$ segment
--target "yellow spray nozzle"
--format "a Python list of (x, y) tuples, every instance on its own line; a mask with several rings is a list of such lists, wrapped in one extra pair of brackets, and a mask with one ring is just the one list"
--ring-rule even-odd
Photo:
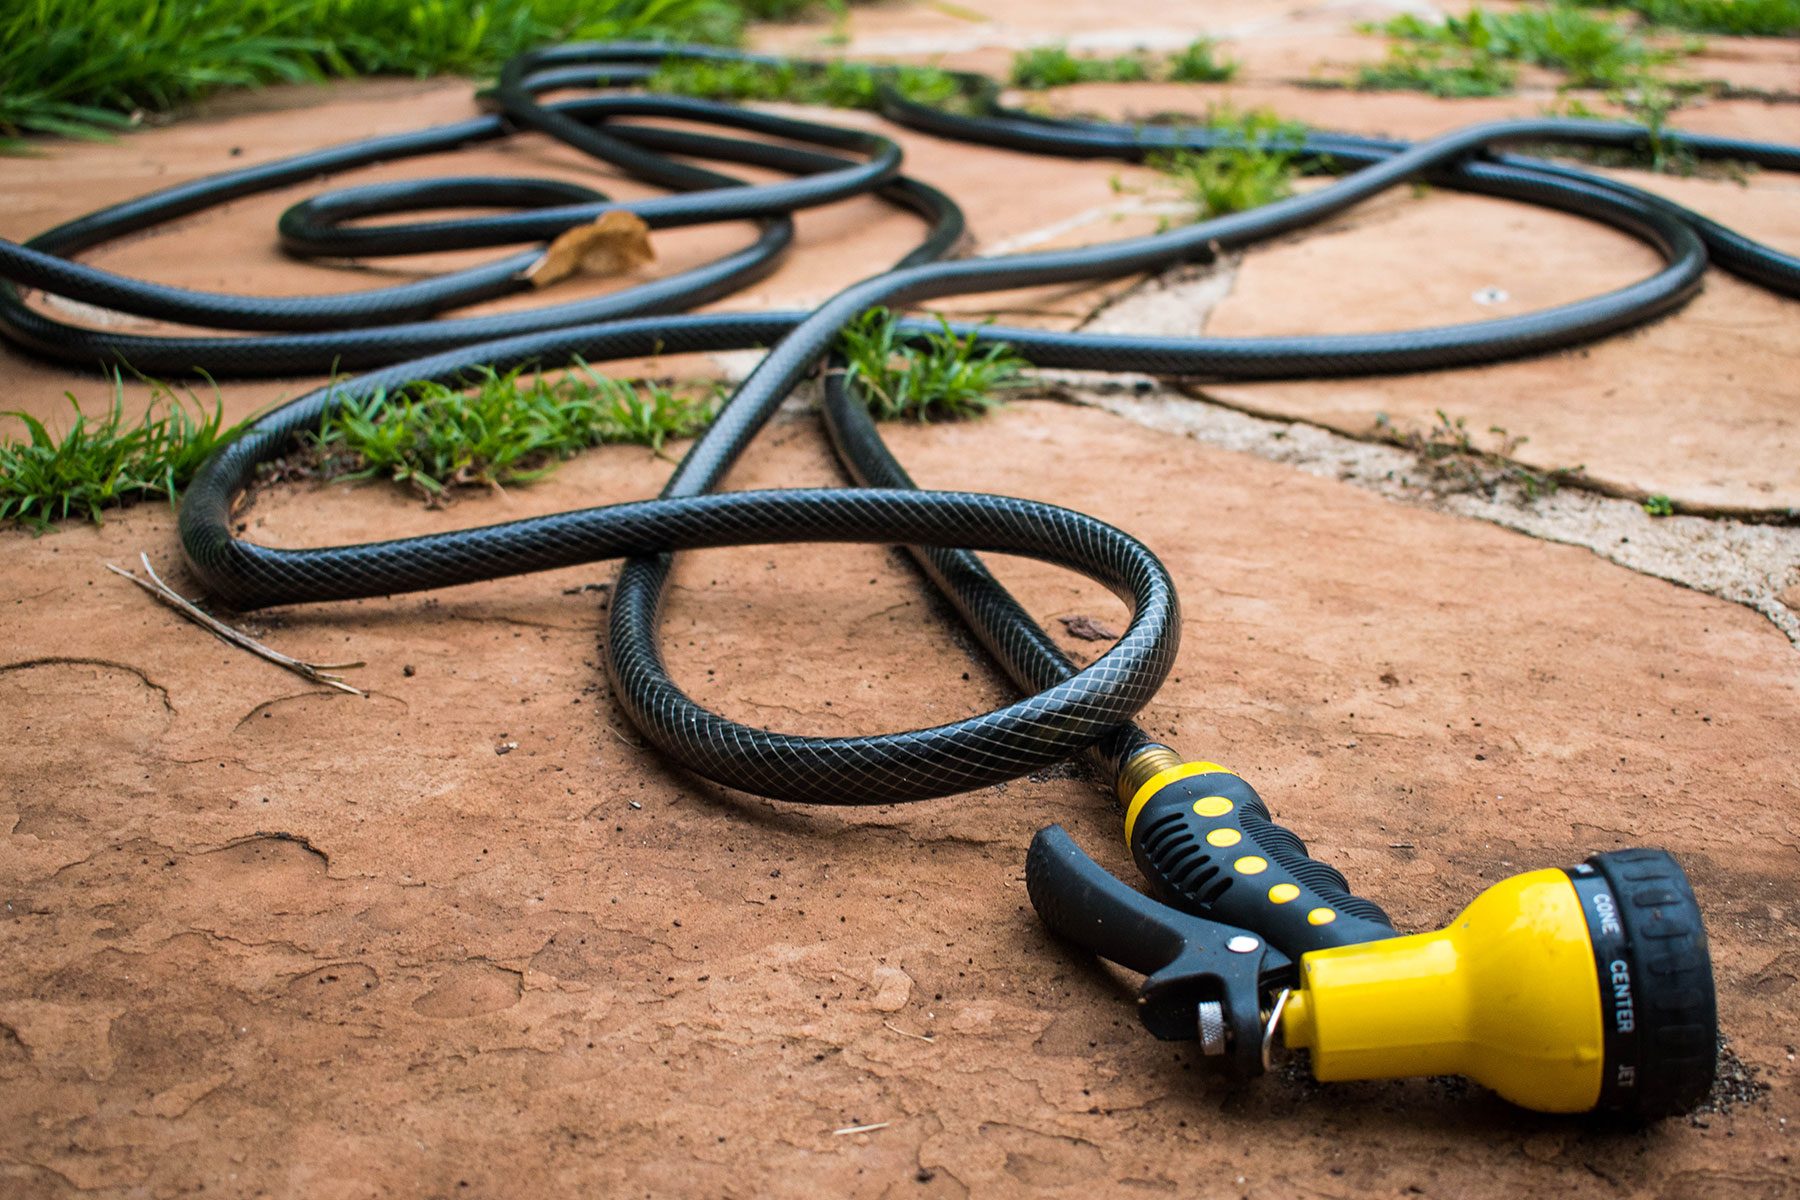
[(1213, 1063), (1240, 1077), (1266, 1069), (1272, 1036), (1310, 1053), (1313, 1072), (1323, 1082), (1461, 1073), (1521, 1106), (1548, 1112), (1596, 1111), (1646, 1119), (1688, 1110), (1705, 1095), (1714, 1078), (1717, 1050), (1716, 1002), (1705, 934), (1695, 898), (1679, 865), (1664, 851), (1644, 849), (1602, 853), (1573, 868), (1525, 873), (1489, 887), (1443, 930), (1400, 937), (1378, 905), (1351, 893), (1341, 873), (1309, 856), (1301, 838), (1273, 822), (1262, 799), (1243, 778), (1213, 762), (1186, 762), (1166, 747), (1152, 744), (1127, 759), (1117, 779), (1130, 849), (1155, 898), (1132, 891), (1093, 862), (1057, 827), (1040, 831), (1027, 862), (1027, 887), (1035, 909), (1053, 931), (1145, 977), (1138, 1016), (1158, 1038), (1197, 1038)]
[(1569, 871), (1540, 869), (1490, 886), (1443, 930), (1310, 952), (1301, 957), (1299, 985), (1282, 1011), (1281, 1032), (1286, 1046), (1309, 1049), (1316, 1078), (1333, 1081), (1429, 1074), (1464, 1074), (1521, 1106), (1548, 1112), (1613, 1111), (1646, 1119), (1690, 1107), (1712, 1084), (1716, 1051), (1716, 1016), (1711, 970), (1698, 910), (1680, 867), (1662, 851), (1638, 850), (1599, 855)]

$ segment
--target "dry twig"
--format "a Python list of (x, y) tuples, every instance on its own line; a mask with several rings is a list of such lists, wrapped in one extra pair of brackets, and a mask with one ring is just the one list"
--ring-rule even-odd
[(891, 1022), (883, 1021), (884, 1026), (894, 1033), (928, 1043), (935, 1043), (935, 1037), (902, 1029)]
[(364, 662), (313, 664), (282, 654), (212, 616), (174, 590), (155, 572), (146, 554), (140, 554), (140, 560), (148, 579), (109, 563), (104, 564), (108, 570), (131, 581), (191, 621), (207, 629), (222, 640), (319, 684), (350, 694), (362, 696), (367, 694), (331, 672), (365, 666)]
[(878, 1123), (852, 1126), (834, 1130), (831, 1136), (843, 1136), (876, 1131), (889, 1127), (892, 1122), (882, 1122)]

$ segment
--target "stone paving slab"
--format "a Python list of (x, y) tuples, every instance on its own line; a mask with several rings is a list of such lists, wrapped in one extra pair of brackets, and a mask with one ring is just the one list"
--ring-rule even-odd
[[(1123, 984), (1049, 942), (1029, 911), (1019, 873), (1031, 831), (1059, 820), (1108, 865), (1125, 872), (1112, 805), (1093, 784), (1058, 773), (944, 801), (864, 811), (806, 810), (723, 793), (655, 758), (610, 704), (593, 656), (610, 570), (597, 566), (413, 597), (266, 613), (251, 630), (297, 655), (365, 659), (370, 699), (323, 693), (215, 642), (101, 569), (144, 550), (173, 563), (172, 518), (148, 504), (39, 540), (13, 532), (0, 589), (0, 704), (14, 733), (1, 751), (0, 960), (0, 1188), (18, 1197), (265, 1189), (311, 1195), (593, 1193), (808, 1195), (1379, 1194), (1779, 1197), (1791, 1187), (1796, 963), (1797, 785), (1790, 760), (1800, 661), (1756, 614), (1558, 547), (1067, 406), (1021, 403), (981, 424), (896, 428), (896, 447), (923, 483), (1040, 496), (1096, 513), (1143, 537), (1172, 567), (1188, 614), (1180, 662), (1145, 721), (1157, 735), (1245, 772), (1286, 820), (1408, 928), (1436, 925), (1498, 877), (1637, 842), (1670, 846), (1691, 870), (1711, 927), (1724, 1028), (1764, 1100), (1627, 1138), (1517, 1112), (1465, 1088), (1425, 1081), (1319, 1089), (1287, 1071), (1240, 1091), (1204, 1081), (1185, 1054), (1137, 1029)], [(666, 632), (675, 677), (731, 716), (788, 730), (838, 734), (935, 722), (1000, 701), (1006, 693), (896, 555), (873, 547), (708, 551), (682, 560)], [(669, 465), (623, 446), (583, 456), (540, 485), (430, 513), (388, 487), (287, 488), (263, 495), (246, 516), (255, 537), (290, 546), (441, 528), (647, 495)], [(798, 417), (759, 440), (734, 486), (787, 486), (836, 478), (811, 418)], [(1103, 590), (1056, 571), (1003, 559), (998, 568), (1038, 618), (1121, 616)]]
[[(40, 538), (9, 530), (0, 588), (0, 900), (0, 1194), (468, 1194), (968, 1196), (1154, 1194), (1783, 1197), (1794, 1188), (1800, 783), (1792, 764), (1800, 659), (1757, 613), (1542, 541), (1070, 406), (1020, 403), (981, 423), (895, 428), (894, 444), (922, 483), (1043, 497), (1103, 516), (1146, 540), (1174, 571), (1187, 615), (1181, 660), (1145, 721), (1156, 734), (1246, 773), (1290, 824), (1409, 929), (1437, 926), (1492, 880), (1627, 844), (1667, 845), (1688, 865), (1708, 918), (1738, 1100), (1630, 1137), (1524, 1113), (1446, 1080), (1318, 1088), (1293, 1071), (1229, 1090), (1135, 1027), (1125, 982), (1059, 950), (1031, 916), (1019, 870), (1032, 831), (1060, 820), (1107, 865), (1128, 874), (1109, 801), (1068, 771), (909, 808), (816, 812), (744, 797), (698, 782), (649, 752), (610, 701), (594, 650), (611, 570), (600, 565), (414, 597), (259, 614), (251, 632), (302, 657), (367, 659), (368, 699), (323, 693), (213, 641), (102, 569), (146, 549), (165, 567), (177, 560), (170, 511), (146, 504)], [(1361, 432), (1376, 411), (1423, 421), (1434, 406), (1532, 438), (1520, 451), (1704, 502), (1788, 502), (1793, 308), (1718, 279), (1681, 315), (1578, 356), (1372, 384), (1245, 387), (1234, 401)], [(892, 550), (781, 546), (687, 555), (667, 618), (675, 677), (729, 716), (796, 732), (844, 734), (938, 722), (1003, 701), (1008, 691)], [(1194, 311), (1212, 332), (1438, 318), (1490, 283), (1537, 304), (1631, 277), (1650, 261), (1634, 243), (1563, 218), (1436, 193), (1388, 197), (1328, 228), (1247, 256), (1224, 299)], [(470, 86), (442, 81), (264, 93), (232, 112), (8, 167), (0, 233), (16, 237), (155, 185), (248, 160), (470, 113)], [(1415, 135), (1536, 107), (1537, 95), (1450, 104), (1295, 87), (1310, 38), (1349, 61), (1363, 44), (1342, 31), (1391, 7), (1195, 3), (1163, 8), (1170, 47), (1210, 27), (1265, 44), (1230, 89), (1073, 89), (1056, 104), (1168, 107), (1227, 94), (1335, 127)], [(639, 448), (610, 447), (570, 462), (543, 483), (430, 511), (387, 487), (287, 487), (263, 495), (244, 518), (254, 537), (298, 546), (448, 528), (653, 494), (670, 467)], [(1045, 163), (906, 136), (910, 163), (969, 205), (980, 246), (1114, 237), (1139, 228), (1102, 164)], [(301, 191), (208, 215), (95, 256), (173, 283), (299, 291), (379, 278), (284, 261), (272, 247), (273, 218)], [(990, 60), (1034, 39), (1109, 46), (1143, 32), (1114, 5), (996, 0), (983, 23), (919, 4), (856, 10), (854, 53), (878, 30), (925, 58), (991, 24)], [(809, 303), (903, 252), (917, 224), (861, 203), (805, 215), (796, 259), (739, 304)], [(759, 441), (731, 486), (788, 486), (840, 479), (810, 418), (788, 416)], [(1791, 237), (1784, 180), (1655, 182), (1727, 220)], [(1038, 618), (1123, 616), (1099, 587), (1007, 559), (998, 568)], [(98, 381), (4, 353), (5, 406), (55, 413), (63, 389), (96, 398)], [(591, 177), (570, 155), (524, 140), (450, 168)], [(1074, 325), (1112, 292), (978, 299), (1017, 318)], [(1691, 127), (1768, 134), (1781, 106), (1734, 100), (1682, 115)], [(740, 227), (659, 238), (663, 270), (748, 236)], [(305, 382), (226, 386), (234, 418)], [(1554, 248), (1557, 271), (1528, 270), (1534, 248)], [(443, 170), (418, 162), (364, 178)]]

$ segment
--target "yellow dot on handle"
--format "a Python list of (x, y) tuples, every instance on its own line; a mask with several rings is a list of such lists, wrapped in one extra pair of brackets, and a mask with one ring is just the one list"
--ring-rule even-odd
[(1297, 885), (1290, 883), (1279, 883), (1269, 889), (1268, 898), (1273, 904), (1282, 904), (1292, 901), (1300, 895), (1300, 889)]
[(1216, 847), (1228, 847), (1236, 844), (1242, 840), (1242, 835), (1238, 830), (1227, 827), (1220, 827), (1209, 831), (1206, 836), (1206, 841)]
[(1309, 923), (1315, 925), (1323, 925), (1331, 923), (1338, 917), (1335, 911), (1326, 907), (1319, 907), (1310, 911), (1307, 916)]
[(1266, 870), (1268, 866), (1267, 860), (1259, 856), (1247, 855), (1236, 860), (1234, 864), (1235, 869), (1244, 875), (1251, 875), (1258, 874)]
[(1232, 801), (1226, 797), (1214, 795), (1202, 798), (1194, 803), (1193, 810), (1196, 814), (1205, 817), (1219, 817), (1231, 812), (1234, 806)]

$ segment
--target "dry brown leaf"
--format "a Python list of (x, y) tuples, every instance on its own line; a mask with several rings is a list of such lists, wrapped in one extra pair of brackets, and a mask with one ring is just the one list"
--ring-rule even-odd
[(1092, 617), (1084, 615), (1058, 618), (1071, 636), (1088, 641), (1114, 641), (1120, 636)]
[(622, 274), (653, 262), (656, 256), (650, 242), (648, 225), (635, 214), (622, 210), (613, 210), (603, 214), (592, 223), (568, 229), (551, 242), (543, 254), (524, 274), (535, 289), (550, 286), (578, 271), (598, 275)]

